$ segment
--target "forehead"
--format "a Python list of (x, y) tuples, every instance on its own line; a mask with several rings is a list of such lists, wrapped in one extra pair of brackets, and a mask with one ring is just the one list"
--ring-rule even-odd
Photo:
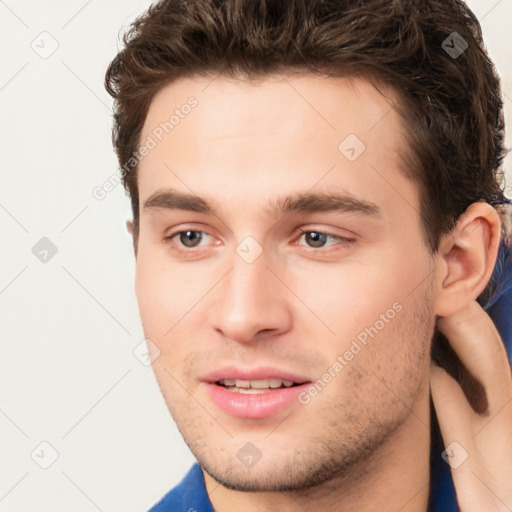
[(344, 133), (357, 133), (363, 136), (374, 129), (382, 119), (390, 114), (387, 125), (394, 124), (396, 129), (400, 128), (400, 123), (390, 104), (394, 100), (392, 92), (379, 86), (380, 92), (366, 79), (350, 77), (334, 78), (308, 75), (272, 75), (253, 80), (238, 80), (220, 75), (204, 77), (182, 78), (160, 89), (151, 102), (142, 132), (149, 133), (176, 113), (179, 118), (171, 122), (173, 132), (186, 132), (188, 123), (183, 122), (189, 114), (180, 111), (189, 111), (187, 104), (193, 97), (197, 102), (197, 107), (192, 108), (194, 133), (202, 139), (230, 137), (234, 135), (241, 136), (251, 136), (263, 129), (270, 133), (307, 138), (332, 138), (336, 139)]
[(398, 153), (405, 148), (402, 123), (392, 106), (394, 99), (391, 91), (375, 88), (368, 80), (352, 78), (332, 78), (309, 75), (278, 75), (251, 81), (244, 81), (218, 76), (183, 78), (164, 87), (153, 97), (140, 138), (141, 146), (151, 140), (152, 148), (140, 162), (138, 182), (141, 203), (157, 190), (167, 186), (200, 195), (233, 197), (242, 192), (249, 201), (261, 196), (269, 199), (284, 192), (301, 193), (313, 187), (319, 190), (340, 187), (347, 193), (375, 202), (379, 198), (395, 201), (400, 197), (414, 207), (416, 190), (400, 170), (402, 163)]

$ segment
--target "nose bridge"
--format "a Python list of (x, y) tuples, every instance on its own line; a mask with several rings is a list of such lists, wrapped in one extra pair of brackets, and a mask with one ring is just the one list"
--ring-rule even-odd
[(231, 269), (225, 277), (215, 297), (214, 316), (212, 320), (216, 328), (228, 338), (239, 341), (251, 341), (261, 331), (283, 332), (289, 328), (290, 320), (290, 312), (288, 308), (287, 301), (279, 282), (268, 267), (271, 261), (263, 251), (254, 259), (247, 256), (253, 249), (243, 252), (247, 247), (242, 242), (233, 256)]

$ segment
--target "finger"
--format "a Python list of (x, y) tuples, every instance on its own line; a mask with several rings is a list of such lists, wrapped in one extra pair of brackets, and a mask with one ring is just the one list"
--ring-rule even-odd
[(475, 300), (462, 310), (450, 316), (438, 319), (438, 328), (446, 336), (454, 350), (464, 365), (473, 376), (480, 381), (485, 388), (491, 411), (502, 406), (512, 395), (512, 379), (511, 370), (505, 347), (498, 332), (491, 319)]
[[(451, 468), (451, 473), (457, 494), (460, 510), (496, 510), (494, 497), (499, 495), (502, 499), (509, 500), (505, 490), (510, 488), (511, 469), (510, 464), (510, 455), (512, 448), (512, 440), (510, 434), (511, 421), (490, 421), (485, 438), (475, 439), (473, 429), (481, 420), (468, 403), (462, 390), (457, 381), (441, 368), (431, 365), (430, 382), (432, 397), (445, 448), (442, 455)], [(485, 475), (485, 479), (494, 484), (483, 484), (484, 480), (477, 474)]]
[(438, 366), (432, 365), (430, 371), (430, 385), (432, 398), (445, 446), (454, 441), (456, 441), (462, 445), (469, 442), (473, 436), (472, 421), (476, 416), (458, 382), (444, 370)]

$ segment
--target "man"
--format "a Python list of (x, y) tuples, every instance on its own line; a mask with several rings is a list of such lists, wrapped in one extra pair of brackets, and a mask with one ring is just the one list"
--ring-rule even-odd
[[(509, 510), (512, 505), (512, 380), (503, 342), (482, 306), (495, 283), (488, 286), (501, 247), (507, 249), (505, 201), (498, 178), (504, 152), (499, 79), (481, 44), (480, 26), (461, 1), (307, 0), (166, 0), (154, 4), (133, 25), (120, 52), (107, 70), (106, 85), (115, 100), (113, 139), (133, 209), (132, 233), (136, 258), (136, 294), (157, 380), (176, 424), (198, 462), (179, 486), (168, 494), (152, 511), (242, 511), (279, 510), (399, 511), (458, 510), (445, 473), (451, 468), (460, 511)], [(439, 427), (447, 450), (437, 444)]]

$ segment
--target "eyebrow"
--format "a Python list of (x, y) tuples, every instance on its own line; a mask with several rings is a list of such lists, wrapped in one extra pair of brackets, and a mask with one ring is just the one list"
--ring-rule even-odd
[[(271, 200), (264, 210), (270, 217), (277, 217), (282, 214), (293, 213), (337, 212), (344, 213), (358, 213), (371, 217), (380, 218), (382, 213), (380, 207), (374, 203), (347, 194), (323, 193), (300, 193)], [(196, 195), (179, 192), (173, 189), (165, 189), (154, 192), (144, 203), (143, 210), (155, 210), (160, 209), (181, 210), (218, 215), (217, 208), (210, 202)]]

